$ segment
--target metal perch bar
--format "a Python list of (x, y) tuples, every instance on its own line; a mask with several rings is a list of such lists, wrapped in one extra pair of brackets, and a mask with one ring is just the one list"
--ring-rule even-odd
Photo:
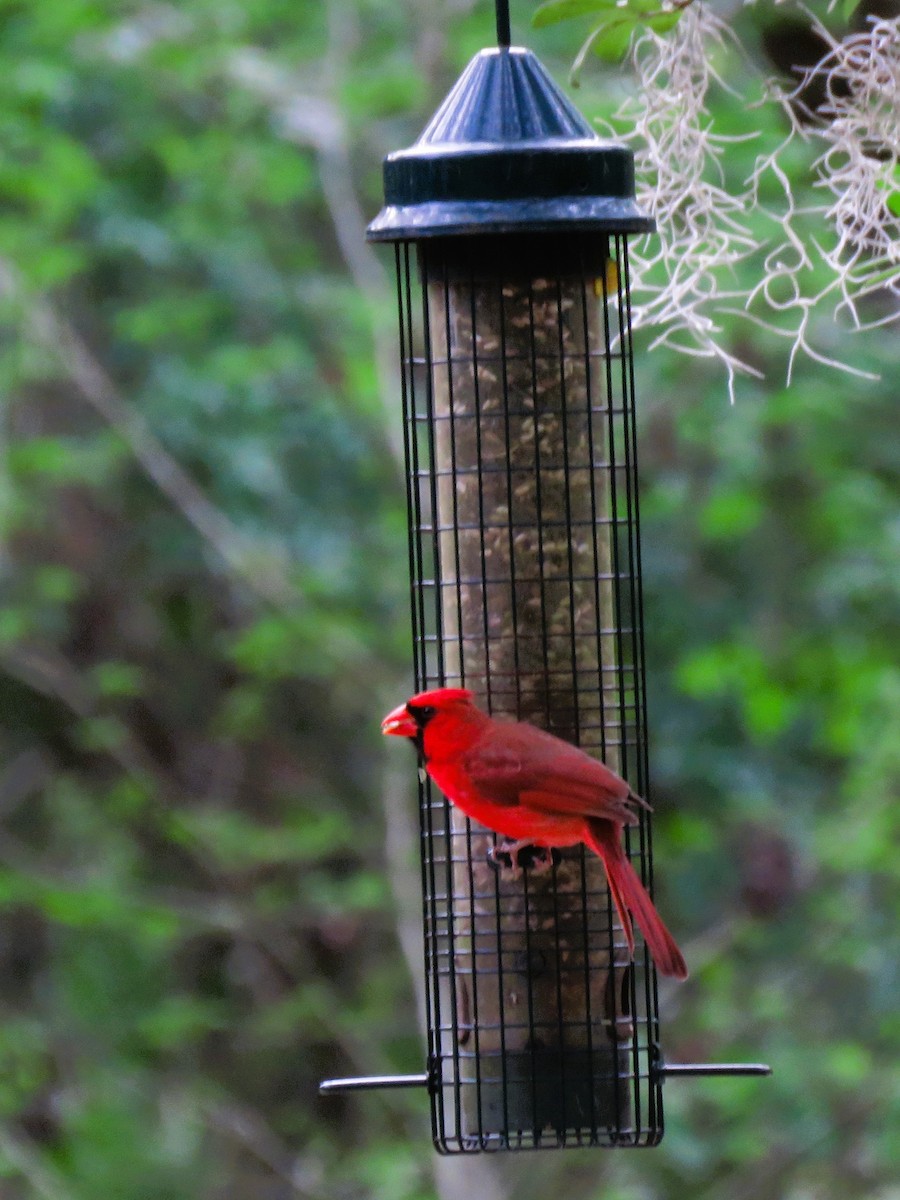
[[(766, 1076), (772, 1074), (772, 1068), (766, 1064), (756, 1063), (694, 1064), (684, 1063), (660, 1064), (654, 1070), (654, 1074), (668, 1077), (699, 1078), (725, 1076)], [(433, 1088), (435, 1084), (434, 1077), (424, 1074), (386, 1076), (352, 1077), (322, 1081), (319, 1087), (320, 1094), (383, 1088), (423, 1087)]]

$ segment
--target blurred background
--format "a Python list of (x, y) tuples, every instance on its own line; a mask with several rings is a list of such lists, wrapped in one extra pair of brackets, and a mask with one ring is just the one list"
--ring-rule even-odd
[[(665, 1049), (670, 1060), (768, 1060), (772, 1079), (667, 1083), (667, 1138), (653, 1152), (570, 1152), (442, 1162), (431, 1151), (424, 1094), (318, 1097), (321, 1076), (423, 1070), (415, 995), (421, 973), (413, 763), (402, 747), (380, 745), (378, 718), (411, 691), (394, 305), (389, 259), (364, 244), (364, 224), (379, 210), (381, 156), (412, 141), (470, 56), (493, 38), (490, 5), (469, 0), (184, 0), (176, 4), (99, 0), (0, 3), (0, 1065), (0, 1196), (5, 1200), (225, 1200), (497, 1198), (896, 1200), (900, 1197), (897, 800), (899, 762), (897, 334), (850, 337), (826, 322), (817, 336), (880, 383), (801, 363), (785, 390), (785, 345), (765, 335), (735, 348), (766, 371), (768, 383), (741, 382), (733, 407), (717, 366), (637, 344), (657, 895), (692, 967), (690, 981), (662, 990)], [(513, 0), (513, 26), (563, 81), (581, 39), (571, 26), (530, 33), (531, 5)], [(578, 102), (589, 117), (610, 116), (631, 85), (627, 72), (595, 64), (585, 71)], [(780, 39), (765, 8), (735, 17), (759, 62)], [(743, 180), (755, 150), (737, 145), (723, 166)], [(791, 180), (801, 198), (812, 178), (801, 154)]]

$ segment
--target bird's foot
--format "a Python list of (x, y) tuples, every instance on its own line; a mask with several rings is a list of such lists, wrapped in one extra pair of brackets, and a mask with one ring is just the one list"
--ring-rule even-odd
[(502, 879), (517, 879), (525, 869), (536, 875), (544, 874), (560, 861), (559, 852), (551, 847), (537, 846), (527, 841), (506, 841), (490, 848), (487, 855), (488, 862), (500, 873)]

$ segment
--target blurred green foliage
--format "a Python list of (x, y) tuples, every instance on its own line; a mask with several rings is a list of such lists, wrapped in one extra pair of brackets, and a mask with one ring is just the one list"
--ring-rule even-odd
[[(368, 1), (145, 4), (79, 0), (39, 4), (0, 3), (0, 413), (0, 1194), (4, 1200), (190, 1200), (335, 1196), (426, 1200), (436, 1189), (423, 1097), (319, 1098), (321, 1076), (423, 1068), (386, 855), (378, 715), (408, 687), (405, 520), (395, 445), (399, 415), (385, 362), (393, 353), (393, 303), (385, 271), (363, 246), (360, 214), (378, 210), (380, 156), (412, 139), (470, 54), (490, 40), (490, 13), (456, 4), (451, 30), (440, 6)], [(896, 347), (884, 336), (856, 342), (859, 365), (882, 372), (877, 385), (803, 365), (792, 388), (745, 386), (732, 408), (713, 369), (663, 352), (640, 356), (641, 446), (658, 884), (670, 924), (685, 935), (693, 978), (662, 996), (668, 1056), (771, 1060), (773, 1080), (669, 1084), (667, 1141), (653, 1155), (545, 1154), (493, 1174), (490, 1195), (598, 1197), (893, 1197), (898, 1100), (898, 736)], [(609, 115), (616, 97), (585, 77), (581, 105)], [(550, 61), (563, 74), (573, 50), (562, 31), (548, 31)], [(761, 337), (753, 352), (779, 375), (781, 349)], [(454, 1164), (438, 1181), (452, 1195)]]
[(579, 67), (590, 50), (604, 61), (615, 63), (623, 59), (635, 35), (648, 29), (660, 34), (666, 34), (676, 26), (683, 12), (694, 0), (686, 0), (677, 7), (660, 5), (659, 0), (545, 0), (535, 11), (532, 23), (537, 29), (563, 21), (589, 16), (595, 25), (578, 54), (576, 62)]

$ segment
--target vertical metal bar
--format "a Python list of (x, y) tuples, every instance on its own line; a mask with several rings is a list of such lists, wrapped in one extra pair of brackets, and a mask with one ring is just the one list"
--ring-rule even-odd
[(531, 1138), (533, 1147), (539, 1145), (541, 1131), (538, 1127), (538, 1116), (535, 1020), (535, 1009), (533, 985), (533, 975), (535, 958), (532, 946), (530, 900), (527, 871), (523, 891), (523, 918), (526, 968), (528, 1021), (531, 1034), (528, 1045), (530, 1053), (530, 1086), (532, 1105)]
[[(634, 723), (634, 753), (629, 753), (628, 738), (629, 725), (625, 695), (624, 674), (620, 679), (620, 701), (623, 743), (623, 762), (628, 763), (627, 773), (637, 772), (635, 783), (638, 789), (642, 788), (641, 771), (639, 764), (642, 733), (635, 708), (638, 685), (635, 640), (636, 635), (635, 584), (633, 553), (633, 502), (634, 478), (632, 468), (628, 418), (629, 396), (628, 380), (631, 350), (622, 287), (624, 265), (621, 256), (621, 237), (615, 237), (619, 360), (621, 391), (621, 414), (625, 512), (623, 529), (626, 536), (627, 573), (621, 581), (627, 585), (627, 594), (623, 597), (621, 584), (618, 595), (628, 607), (624, 614), (620, 612), (619, 624), (620, 630), (627, 618), (630, 629), (630, 654)], [(638, 1027), (636, 972), (632, 969), (627, 980), (635, 1031)], [(643, 1089), (638, 1088), (635, 1097), (635, 1141), (641, 1141), (641, 1100)], [(640, 1037), (634, 1036), (632, 1040), (633, 1074), (640, 1079)], [(631, 829), (627, 826), (624, 832), (626, 848), (629, 858), (633, 857)], [(652, 969), (647, 948), (644, 944), (643, 952), (645, 980)], [(643, 853), (639, 857), (639, 874), (643, 874)], [(645, 823), (642, 813), (639, 830), (643, 830)]]
[[(629, 726), (633, 727), (634, 752), (628, 752), (629, 772), (634, 775), (636, 789), (644, 796), (646, 782), (642, 759), (642, 747), (645, 737), (638, 710), (640, 686), (637, 640), (638, 636), (635, 583), (634, 532), (634, 494), (636, 482), (633, 464), (630, 421), (631, 395), (629, 387), (632, 351), (628, 318), (622, 290), (624, 271), (622, 256), (622, 239), (617, 236), (617, 296), (622, 392), (622, 440), (625, 482), (625, 526), (628, 573), (627, 601), (628, 609), (632, 695), (628, 724), (623, 732), (627, 740)], [(638, 1029), (637, 972), (631, 971), (628, 983), (635, 1028)], [(646, 822), (642, 819), (638, 828), (639, 874), (644, 878), (644, 830)], [(635, 1075), (640, 1076), (641, 1056), (641, 1040), (635, 1036), (632, 1050)], [(646, 943), (643, 948), (643, 977), (645, 986), (653, 970)], [(633, 831), (629, 828), (625, 834), (629, 857), (632, 853)], [(636, 1109), (636, 1138), (643, 1140), (643, 1127)], [(649, 1007), (644, 1005), (644, 1026), (649, 1018)]]
[[(564, 509), (566, 528), (566, 562), (568, 570), (569, 638), (569, 650), (571, 674), (571, 694), (573, 710), (572, 731), (576, 745), (581, 743), (580, 703), (576, 635), (576, 611), (575, 596), (571, 488), (566, 377), (566, 352), (561, 279), (556, 279), (556, 318), (559, 371), (561, 445), (562, 450)], [(555, 866), (552, 874), (557, 985), (557, 1001), (561, 1108), (560, 1119), (564, 1138), (568, 1128), (566, 1116), (566, 1063), (567, 1041), (563, 1015), (562, 973), (566, 968), (560, 938), (560, 914), (557, 889), (557, 874)]]
[[(616, 629), (620, 626), (618, 596), (620, 577), (617, 538), (617, 499), (615, 465), (614, 391), (612, 372), (612, 351), (607, 270), (605, 263), (601, 278), (604, 332), (604, 355), (606, 388), (607, 454), (604, 466), (607, 476), (612, 582), (613, 610)], [(621, 1123), (622, 1110), (618, 1067), (619, 1057), (619, 1031), (617, 1017), (620, 1007), (620, 999), (616, 976), (613, 972), (612, 977), (613, 1044), (615, 1057), (616, 1119), (616, 1140), (621, 1141), (624, 1132)], [(614, 938), (613, 902), (610, 893), (607, 902), (611, 946)], [(604, 673), (601, 691), (604, 701), (602, 725), (606, 727), (605, 703), (606, 685)], [(636, 1102), (639, 1082), (635, 1077), (632, 1084)], [(615, 658), (621, 670), (621, 655), (617, 648)], [(608, 747), (604, 738), (604, 757), (607, 761)], [(611, 766), (620, 765), (620, 760)]]
[[(636, 655), (634, 673), (636, 692), (635, 696), (636, 714), (641, 731), (639, 751), (639, 768), (644, 794), (649, 796), (650, 787), (644, 629), (644, 619), (640, 527), (640, 515), (637, 434), (628, 249), (628, 239), (624, 235), (621, 239), (622, 268), (620, 276), (627, 342), (628, 384), (634, 501), (633, 518), (634, 562), (633, 583), (636, 606), (636, 616), (633, 624), (636, 631)], [(664, 1126), (659, 1079), (654, 1079), (652, 1055), (659, 1039), (658, 1018), (658, 983), (655, 968), (645, 971), (645, 997), (648, 1033), (648, 1055), (650, 1123), (654, 1131), (652, 1142), (658, 1142), (663, 1136)], [(646, 884), (652, 895), (653, 881), (652, 828), (649, 821), (641, 820), (641, 858)]]
[(557, 1133), (558, 1138), (564, 1145), (568, 1132), (567, 1106), (567, 1081), (566, 1058), (567, 1043), (563, 1003), (562, 974), (565, 969), (561, 942), (560, 913), (557, 870), (555, 864), (551, 869), (550, 887), (553, 900), (553, 920), (556, 978), (557, 1033), (558, 1041), (559, 1092), (560, 1106), (558, 1118)]
[[(586, 422), (588, 449), (588, 477), (591, 523), (591, 539), (594, 581), (594, 608), (597, 624), (602, 624), (599, 576), (600, 569), (597, 538), (597, 509), (594, 458), (595, 450), (593, 427), (593, 392), (591, 368), (591, 343), (587, 304), (587, 279), (583, 249), (579, 255), (579, 267), (582, 335), (584, 340)], [(587, 886), (586, 849), (582, 844), (580, 852), (582, 920), (583, 924), (584, 982), (586, 1002), (587, 1045), (588, 1059), (593, 1074), (594, 1067), (594, 1019), (590, 981), (590, 943)], [(604, 697), (603, 690), (604, 682), (602, 640), (599, 629), (595, 633), (597, 649), (600, 737), (602, 758), (605, 749)], [(590, 1096), (590, 1144), (598, 1141), (596, 1089), (592, 1086)], [(616, 1113), (620, 1111), (617, 1062), (618, 1056), (614, 1033), (613, 1044), (614, 1101)], [(609, 973), (615, 979), (615, 948), (610, 930), (609, 951)], [(614, 1019), (612, 1025), (615, 1031), (616, 1023)]]
[(537, 355), (535, 324), (534, 282), (529, 278), (528, 285), (529, 336), (530, 351), (534, 432), (535, 495), (537, 542), (537, 560), (539, 587), (541, 630), (541, 653), (543, 668), (543, 703), (545, 728), (551, 728), (549, 657), (547, 640), (548, 628), (546, 598), (545, 551), (545, 530), (542, 493), (541, 458), (540, 390), (538, 386)]
[[(454, 341), (451, 326), (449, 295), (448, 264), (445, 258), (441, 265), (442, 275), (442, 286), (448, 403), (446, 419), (448, 423), (449, 439), (450, 478), (444, 481), (445, 491), (449, 491), (453, 525), (449, 531), (440, 523), (440, 534), (450, 533), (453, 545), (454, 580), (448, 585), (442, 574), (439, 584), (439, 610), (444, 613), (443, 589), (448, 586), (455, 588), (458, 659), (455, 673), (461, 686), (466, 686), (466, 673), (464, 631), (462, 612), (462, 587), (460, 563), (460, 525), (458, 491), (456, 484), (456, 469), (457, 465), (454, 364)], [(433, 469), (436, 475), (440, 465), (435, 460)], [(444, 684), (450, 681), (443, 675), (439, 683)], [(439, 515), (436, 511), (435, 520), (439, 522)]]
[(470, 258), (469, 269), (471, 344), (477, 478), (477, 506), (479, 529), (478, 537), (482, 600), (481, 607), (485, 682), (484, 691), (488, 712), (493, 710), (492, 694), (493, 690), (490, 663), (490, 636), (488, 610), (488, 589), (485, 541), (485, 519), (482, 437), (482, 392), (479, 375), (480, 370), (478, 340), (478, 315), (476, 301), (476, 282), (472, 262)]
[[(451, 555), (441, 557), (445, 563), (448, 556), (454, 565), (453, 580), (448, 583), (445, 571), (441, 571), (436, 591), (436, 606), (443, 623), (451, 604), (444, 594), (447, 589), (455, 590), (456, 653), (454, 661), (445, 622), (442, 627), (441, 645), (444, 653), (451, 652), (454, 682), (465, 685), (465, 650), (463, 636), (460, 560), (458, 493), (455, 485), (457, 465), (454, 363), (454, 347), (449, 300), (447, 262), (439, 259), (442, 283), (437, 297), (441, 300), (446, 382), (448, 402), (446, 415), (437, 413), (437, 406), (433, 403), (433, 422), (447, 420), (447, 433), (441, 432), (441, 440), (449, 443), (449, 467), (436, 452), (431, 466), (436, 489), (435, 524), (440, 545), (451, 543)], [(468, 819), (453, 811), (445, 801), (445, 823), (447, 842), (447, 876), (448, 906), (453, 934), (448, 958), (452, 973), (451, 985), (454, 1009), (454, 1035), (457, 1127), (462, 1138), (466, 1109), (463, 1095), (465, 1060), (460, 1048), (463, 1043), (467, 1045), (478, 1022), (472, 1011), (472, 996), (466, 970), (461, 965), (459, 957), (462, 951), (455, 932), (457, 865), (472, 861), (467, 849), (466, 859), (457, 856), (458, 830), (460, 826), (467, 846), (470, 839), (470, 825)], [(450, 495), (451, 525), (445, 526), (441, 489)], [(438, 683), (442, 685), (451, 682), (446, 657)], [(458, 1011), (462, 1008), (464, 1028), (459, 1026)], [(425, 284), (426, 289), (432, 287), (430, 272)], [(469, 966), (474, 980), (474, 961)], [(449, 468), (449, 478), (441, 476)]]
[[(528, 285), (529, 336), (534, 430), (535, 498), (535, 521), (537, 532), (537, 564), (540, 608), (541, 652), (543, 668), (543, 700), (545, 728), (549, 728), (551, 714), (549, 698), (550, 686), (547, 635), (547, 622), (545, 576), (544, 531), (542, 494), (540, 440), (540, 397), (536, 359), (537, 351), (535, 333), (534, 282), (529, 278)], [(533, 980), (536, 960), (532, 946), (530, 902), (527, 874), (526, 875), (524, 913), (530, 1024), (534, 1031), (534, 1003)], [(536, 1057), (537, 1039), (533, 1031), (529, 1043), (534, 1123), (538, 1124), (537, 1076), (538, 1070)], [(536, 1146), (540, 1142), (541, 1131), (535, 1127), (534, 1136)]]
[[(485, 523), (482, 464), (481, 419), (481, 395), (478, 354), (478, 317), (476, 301), (476, 285), (471, 254), (468, 263), (469, 309), (471, 328), (471, 348), (474, 418), (477, 486), (478, 538), (482, 601), (482, 625), (484, 640), (485, 696), (489, 712), (491, 709), (491, 676), (489, 662), (489, 643), (485, 549)], [(467, 854), (468, 858), (471, 937), (473, 1023), (475, 1031), (475, 1064), (477, 1117), (479, 1141), (484, 1145), (485, 1131), (482, 1088), (482, 1061), (478, 998), (478, 949), (480, 938), (476, 909), (476, 883), (472, 869), (473, 855), (471, 823), (467, 820)], [(461, 631), (463, 626), (462, 610), (459, 617)], [(461, 573), (457, 562), (457, 577)], [(502, 991), (499, 1009), (502, 1011)]]
[[(503, 429), (503, 440), (506, 462), (507, 539), (509, 559), (509, 586), (513, 659), (516, 692), (515, 717), (521, 719), (521, 679), (518, 636), (519, 620), (517, 605), (517, 579), (514, 532), (514, 498), (512, 480), (512, 448), (510, 432), (509, 391), (506, 327), (506, 307), (502, 277), (497, 272), (494, 283), (497, 297), (499, 338), (498, 351), (501, 365)], [(504, 1130), (510, 1132), (510, 1103), (507, 1061), (506, 992), (504, 974), (499, 875), (495, 875), (494, 883), (499, 994), (501, 998), (500, 1012), (501, 1090)]]
[(511, 35), (509, 5), (509, 0), (495, 0), (496, 24), (498, 46), (502, 48), (509, 47), (511, 42)]
[[(439, 528), (439, 510), (436, 471), (433, 343), (428, 301), (427, 282), (429, 271), (429, 249), (423, 242), (420, 246), (420, 269), (422, 288), (422, 312), (426, 373), (426, 405), (428, 432), (432, 547), (434, 568), (434, 614), (438, 681), (443, 681), (445, 674), (444, 643), (442, 623), (441, 582), (443, 578)], [(457, 1032), (460, 1026), (457, 999), (454, 926), (452, 900), (453, 893), (452, 876), (453, 841), (451, 835), (449, 805), (442, 799), (445, 870), (444, 881), (447, 917), (447, 959), (451, 1021), (451, 1039), (454, 1067), (454, 1102), (455, 1130), (460, 1131), (462, 1127), (459, 1085), (460, 1058)]]
[[(413, 312), (410, 267), (410, 244), (396, 243), (395, 258), (397, 280), (401, 371), (401, 395), (405, 436), (404, 451), (407, 476), (407, 500), (410, 571), (410, 601), (416, 686), (421, 686), (426, 674), (424, 599), (422, 585), (423, 573), (422, 520), (419, 479), (420, 473), (415, 383)], [(420, 781), (418, 785), (420, 827), (424, 938), (426, 961), (425, 993), (430, 1069), (440, 1065), (440, 1033), (441, 1015), (438, 985), (439, 951), (437, 936), (438, 921), (435, 906), (434, 865), (435, 850), (431, 816), (429, 788)], [(439, 1087), (431, 1107), (432, 1136), (435, 1141), (443, 1124), (443, 1087)]]
[(575, 571), (574, 567), (570, 461), (568, 430), (568, 414), (566, 380), (566, 354), (562, 300), (562, 281), (556, 279), (557, 331), (559, 368), (561, 444), (564, 480), (564, 511), (567, 530), (566, 547), (566, 556), (568, 571), (570, 664), (572, 674), (573, 730), (577, 744), (581, 743), (580, 703), (576, 641)]

